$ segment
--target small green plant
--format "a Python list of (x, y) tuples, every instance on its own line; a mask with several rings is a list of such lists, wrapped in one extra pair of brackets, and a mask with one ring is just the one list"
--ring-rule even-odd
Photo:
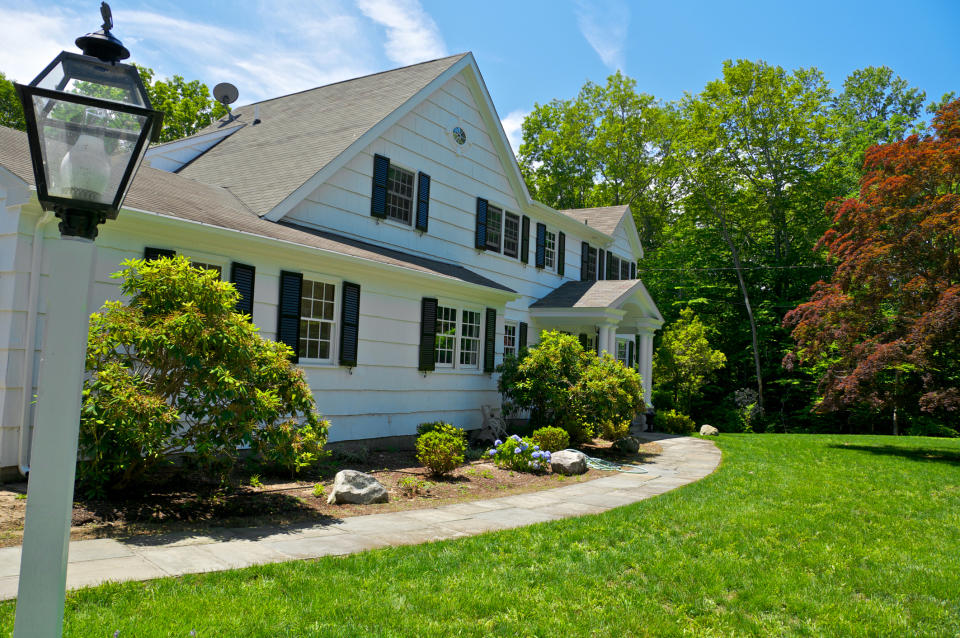
[(463, 463), (466, 447), (465, 432), (448, 424), (443, 424), (449, 427), (449, 429), (438, 428), (427, 432), (419, 436), (416, 443), (418, 461), (436, 475), (446, 474)]
[(27, 498), (27, 494), (17, 494), (15, 498), (17, 499), (15, 500), (26, 500)]
[(250, 487), (255, 488), (259, 488), (263, 487), (263, 482), (262, 484), (261, 478), (259, 474), (255, 474), (250, 477), (249, 482)]
[(616, 441), (625, 437), (629, 434), (630, 421), (621, 421), (613, 419), (605, 421), (601, 424), (599, 434), (602, 439), (609, 441)]
[(466, 432), (462, 429), (455, 426), (449, 423), (440, 421), (420, 423), (417, 427), (417, 433), (419, 437), (430, 432), (442, 432), (460, 437), (466, 442)]
[(314, 497), (319, 499), (325, 497), (326, 493), (325, 487), (320, 483), (316, 483), (313, 487), (312, 494)]
[(505, 441), (495, 440), (495, 447), (489, 450), (488, 454), (499, 467), (516, 471), (531, 472), (535, 473), (544, 471), (550, 466), (551, 453), (540, 448), (532, 439), (525, 439), (514, 434)]
[(426, 493), (433, 487), (432, 483), (423, 480), (415, 476), (408, 475), (403, 477), (398, 481), (397, 485), (403, 495), (409, 498)]
[(549, 426), (536, 429), (532, 434), (531, 439), (543, 450), (554, 452), (565, 449), (569, 447), (569, 434), (563, 429), (558, 427)]
[(695, 422), (688, 416), (671, 409), (656, 415), (655, 426), (657, 429), (670, 434), (691, 434), (695, 429)]

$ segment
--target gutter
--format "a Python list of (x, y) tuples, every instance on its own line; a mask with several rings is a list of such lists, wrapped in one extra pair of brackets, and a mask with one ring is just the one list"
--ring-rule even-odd
[(39, 287), (44, 241), (43, 228), (54, 219), (54, 213), (45, 210), (36, 223), (33, 236), (26, 328), (26, 333), (24, 343), (25, 355), (21, 381), (24, 394), (20, 414), (20, 425), (18, 445), (18, 471), (26, 478), (30, 469), (28, 464), (30, 435), (32, 431), (30, 415), (30, 407), (32, 403), (33, 376), (36, 346), (36, 328), (39, 300)]

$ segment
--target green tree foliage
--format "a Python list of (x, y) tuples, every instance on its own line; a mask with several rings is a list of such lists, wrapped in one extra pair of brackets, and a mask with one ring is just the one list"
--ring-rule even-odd
[(665, 329), (654, 360), (654, 379), (658, 393), (665, 393), (670, 396), (674, 407), (685, 413), (689, 413), (695, 395), (715, 372), (723, 368), (726, 362), (726, 357), (721, 351), (711, 348), (707, 337), (708, 329), (690, 308), (686, 308), (681, 311), (679, 318)]
[(791, 327), (798, 348), (784, 360), (789, 367), (797, 362), (815, 368), (819, 379), (820, 409), (826, 411), (862, 406), (889, 414), (896, 434), (902, 420), (919, 418), (921, 412), (953, 421), (960, 406), (960, 184), (960, 99), (943, 106), (933, 120), (934, 134), (924, 137), (915, 136), (868, 150), (859, 196), (831, 204), (835, 224), (820, 240), (837, 267), (831, 280), (816, 283), (812, 298), (787, 315), (786, 324)]
[(157, 79), (153, 70), (139, 65), (135, 65), (141, 75), (153, 108), (164, 113), (163, 125), (158, 142), (167, 142), (192, 135), (222, 117), (228, 114), (229, 110), (211, 97), (208, 87), (197, 80), (187, 82), (182, 76), (176, 75), (169, 79)]
[[(726, 61), (720, 77), (674, 103), (662, 103), (637, 91), (633, 81), (617, 74), (602, 88), (588, 82), (574, 100), (557, 100), (534, 110), (525, 125), (520, 160), (532, 194), (557, 207), (595, 206), (630, 203), (646, 253), (639, 272), (668, 322), (676, 320), (683, 309), (691, 306), (716, 337), (713, 345), (726, 355), (728, 373), (715, 383), (705, 385), (690, 407), (692, 416), (720, 423), (736, 417), (735, 390), (753, 386), (766, 411), (758, 426), (813, 427), (809, 409), (815, 393), (815, 380), (809, 369), (784, 370), (780, 362), (793, 343), (781, 322), (785, 313), (809, 297), (810, 286), (833, 271), (815, 244), (831, 222), (824, 205), (848, 192), (859, 176), (858, 154), (873, 144), (894, 140), (918, 127), (918, 108), (924, 93), (910, 87), (887, 68), (868, 68), (852, 73), (837, 96), (817, 69), (786, 70), (763, 61)], [(641, 137), (642, 143), (617, 144), (618, 135), (599, 136), (600, 112), (618, 113), (626, 120), (619, 129)], [(638, 177), (627, 183), (600, 167), (623, 160)], [(631, 107), (597, 111), (597, 94), (605, 97), (599, 104), (623, 104)]]
[(507, 357), (500, 369), (499, 388), (504, 397), (504, 412), (508, 414), (530, 409), (531, 424), (535, 427), (553, 426), (563, 428), (568, 434), (571, 442), (576, 443), (591, 439), (609, 421), (618, 424), (630, 420), (644, 408), (640, 378), (636, 371), (625, 366), (608, 355), (598, 358), (594, 353), (585, 351), (577, 338), (557, 331), (543, 331), (539, 344), (517, 357)]
[(123, 279), (121, 287), (129, 302), (107, 302), (101, 311), (91, 316), (86, 367), (90, 375), (85, 384), (81, 417), (79, 479), (90, 493), (124, 488), (143, 478), (152, 469), (171, 462), (172, 455), (182, 455), (190, 464), (208, 472), (228, 472), (238, 458), (238, 446), (246, 445), (266, 461), (294, 472), (318, 459), (326, 439), (328, 424), (317, 415), (312, 395), (301, 371), (289, 363), (290, 348), (281, 343), (262, 339), (248, 317), (233, 312), (239, 296), (232, 284), (220, 281), (215, 271), (195, 269), (185, 257), (126, 261), (116, 277)]
[(4, 74), (0, 71), (0, 126), (4, 126), (24, 131), (26, 127), (21, 103), (15, 89), (12, 81), (8, 80)]

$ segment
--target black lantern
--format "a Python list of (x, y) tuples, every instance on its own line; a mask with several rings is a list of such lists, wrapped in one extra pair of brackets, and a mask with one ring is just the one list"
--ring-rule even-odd
[(102, 3), (104, 22), (100, 31), (78, 38), (76, 43), (86, 55), (62, 52), (28, 85), (15, 84), (23, 106), (38, 198), (44, 210), (53, 210), (61, 220), (61, 234), (94, 239), (98, 225), (108, 219), (115, 219), (149, 142), (159, 134), (163, 114), (153, 110), (137, 68), (119, 62), (130, 54), (110, 32), (113, 25), (108, 4)]

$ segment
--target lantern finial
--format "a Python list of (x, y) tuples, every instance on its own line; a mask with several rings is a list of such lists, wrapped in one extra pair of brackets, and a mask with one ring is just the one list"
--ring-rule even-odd
[(101, 2), (101, 12), (104, 22), (99, 31), (77, 38), (76, 44), (86, 55), (94, 57), (106, 62), (115, 63), (130, 57), (129, 51), (123, 46), (122, 42), (109, 32), (113, 27), (112, 11), (106, 2)]

